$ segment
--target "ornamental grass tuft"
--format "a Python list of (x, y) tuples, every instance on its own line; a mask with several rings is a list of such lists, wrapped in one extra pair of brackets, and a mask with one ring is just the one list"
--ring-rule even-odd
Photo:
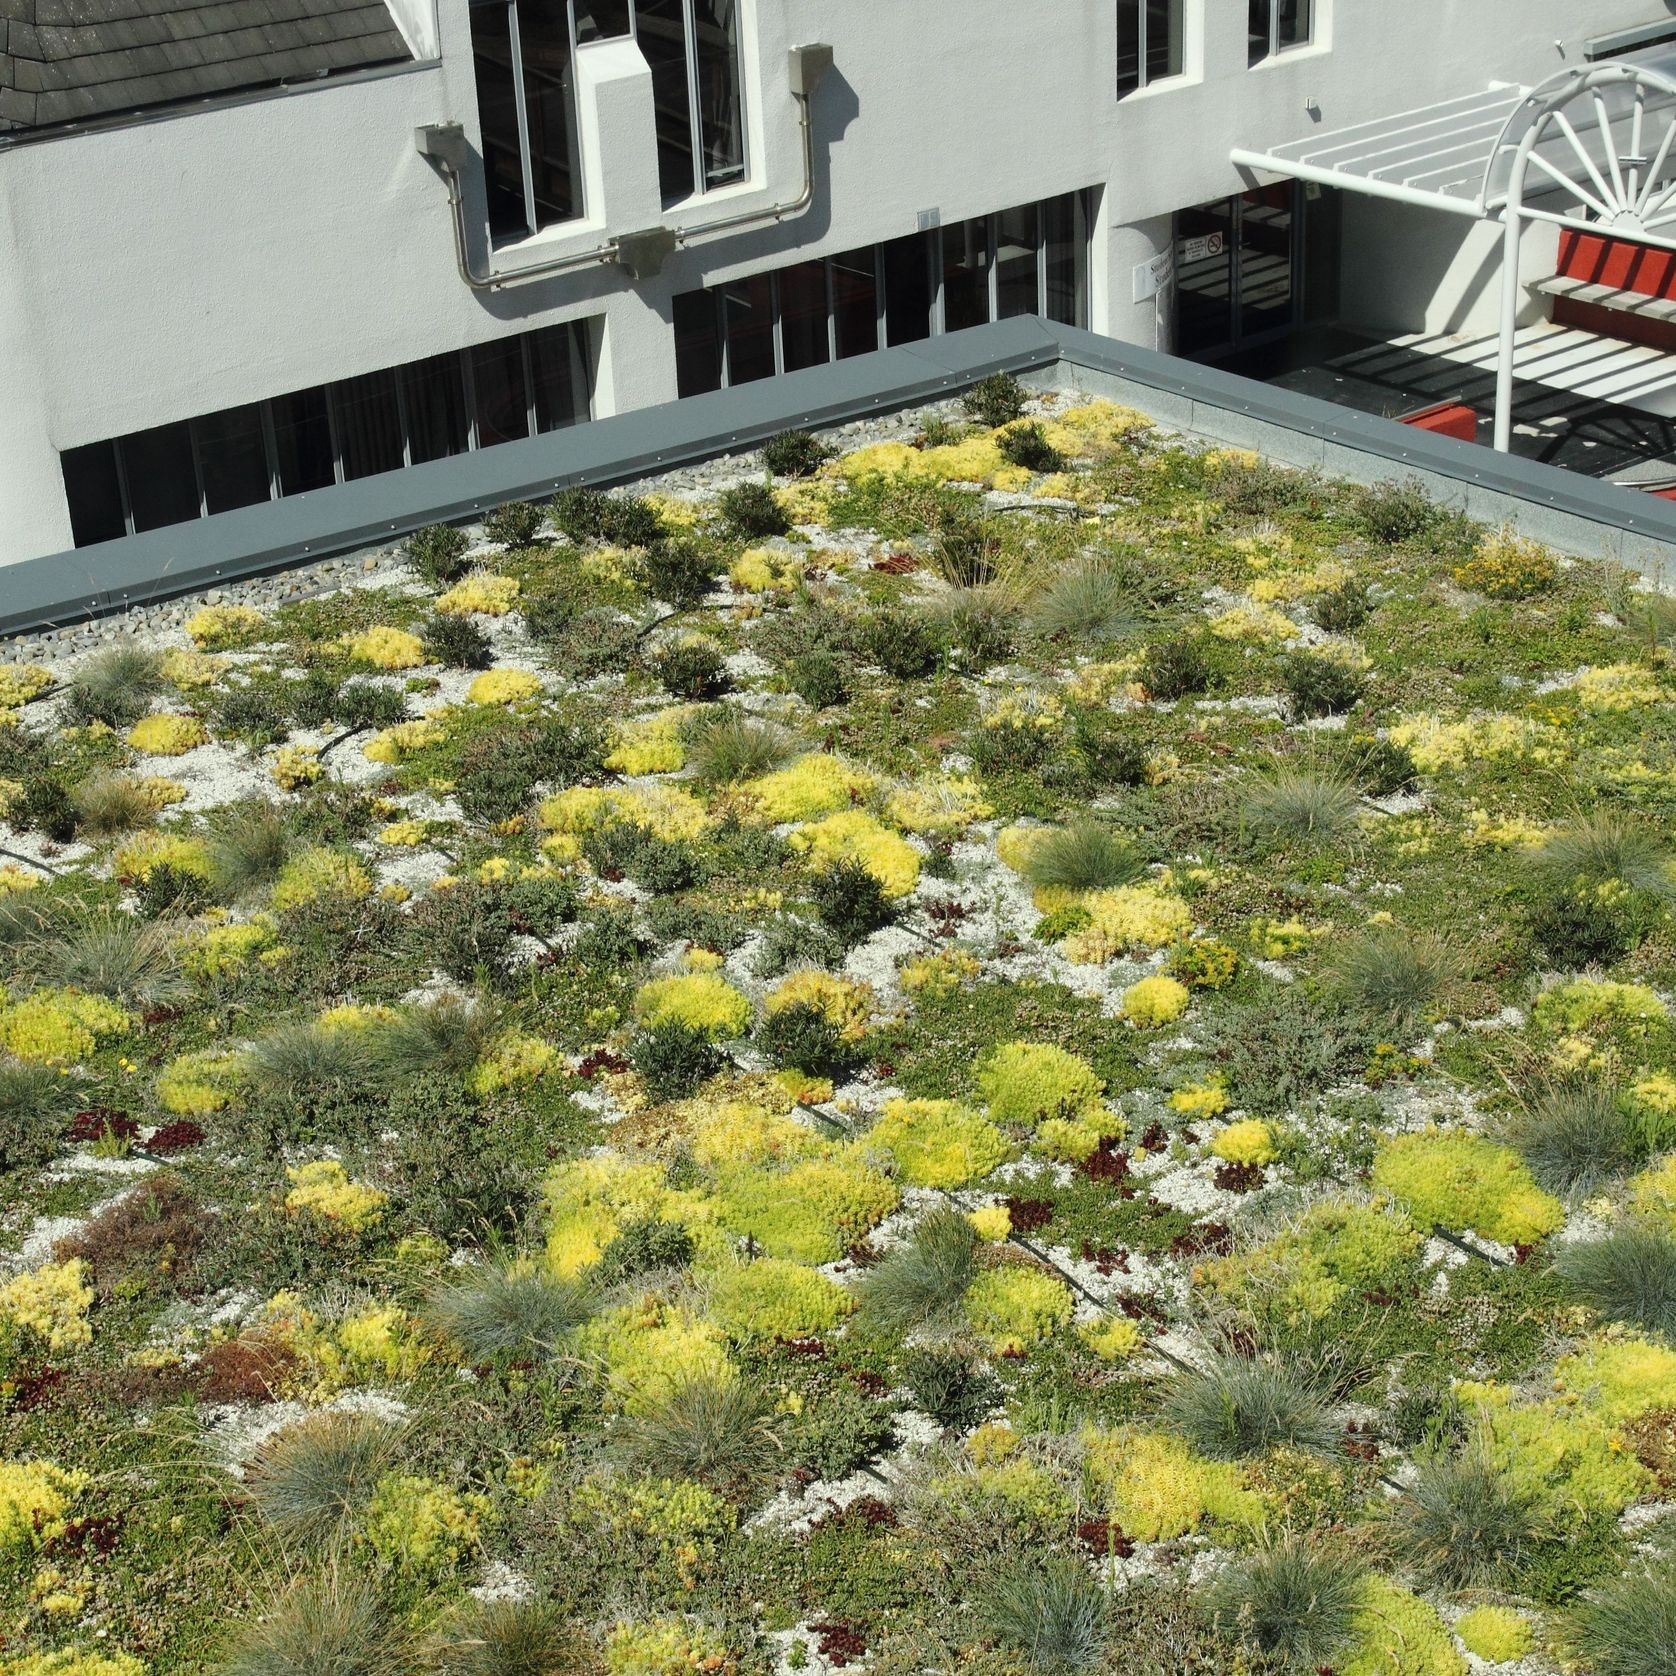
[(1064, 889), (1079, 892), (1111, 888), (1136, 882), (1147, 869), (1144, 857), (1132, 839), (1097, 820), (1086, 817), (1046, 833), (1032, 844), (1024, 863), (1025, 876), (1035, 888)]
[(770, 1394), (745, 1380), (731, 1376), (701, 1375), (683, 1381), (623, 1421), (616, 1434), (619, 1447), (636, 1468), (654, 1477), (697, 1480), (721, 1489), (737, 1490), (764, 1478), (776, 1463), (783, 1449)]
[(1517, 1483), (1493, 1459), (1488, 1441), (1477, 1435), (1453, 1453), (1440, 1451), (1420, 1459), (1406, 1496), (1397, 1504), (1394, 1515), (1404, 1551), (1421, 1575), (1447, 1588), (1513, 1587), (1533, 1555), (1542, 1535), (1542, 1515), (1535, 1492)]
[(1278, 1359), (1256, 1360), (1224, 1352), (1213, 1357), (1204, 1369), (1180, 1374), (1167, 1389), (1161, 1418), (1201, 1455), (1219, 1461), (1242, 1459), (1280, 1446), (1324, 1453), (1337, 1446), (1340, 1430), (1328, 1411), (1325, 1395), (1315, 1378), (1299, 1366), (1290, 1366)]
[(505, 1596), (464, 1602), (446, 1616), (428, 1640), (429, 1668), (439, 1676), (581, 1676), (595, 1665), (588, 1640), (556, 1602), (540, 1597)]
[(1676, 1573), (1668, 1564), (1629, 1571), (1611, 1578), (1589, 1592), (1573, 1610), (1566, 1634), (1570, 1649), (1594, 1676), (1676, 1676)]
[(1505, 1139), (1515, 1148), (1540, 1187), (1565, 1199), (1580, 1200), (1633, 1171), (1642, 1156), (1640, 1129), (1628, 1106), (1613, 1087), (1593, 1080), (1560, 1082), (1543, 1090), (1513, 1113), (1505, 1124)]
[(1359, 792), (1351, 782), (1335, 775), (1281, 765), (1247, 785), (1237, 800), (1241, 827), (1263, 841), (1303, 844), (1331, 842), (1346, 835), (1355, 823)]
[(1651, 1222), (1626, 1222), (1597, 1238), (1577, 1241), (1565, 1247), (1554, 1260), (1554, 1271), (1579, 1289), (1602, 1318), (1639, 1327), (1676, 1339), (1676, 1237)]
[(473, 1362), (491, 1362), (502, 1356), (530, 1357), (542, 1362), (558, 1358), (567, 1339), (594, 1314), (600, 1302), (591, 1280), (584, 1277), (558, 1277), (539, 1263), (516, 1260), (476, 1263), (430, 1295), (425, 1316), (435, 1330), (458, 1343)]
[(1340, 1549), (1289, 1532), (1224, 1569), (1209, 1591), (1207, 1605), (1219, 1628), (1237, 1642), (1291, 1669), (1330, 1665), (1349, 1636), (1361, 1596), (1364, 1566)]
[(246, 1467), (245, 1491), (260, 1520), (291, 1548), (318, 1550), (347, 1539), (352, 1521), (364, 1510), (378, 1484), (395, 1462), (401, 1434), (397, 1427), (373, 1415), (341, 1410), (322, 1410), (284, 1428), (266, 1442)]
[(305, 1576), (278, 1590), (242, 1627), (216, 1669), (219, 1676), (412, 1676), (415, 1653), (373, 1582), (361, 1576), (335, 1568), (320, 1576)]
[(702, 713), (693, 723), (687, 737), (687, 763), (699, 777), (712, 784), (727, 785), (757, 778), (785, 766), (797, 753), (798, 741), (788, 730), (730, 705)]
[(1109, 1595), (1081, 1562), (1065, 1556), (1050, 1555), (1016, 1557), (976, 1585), (974, 1605), (980, 1625), (997, 1643), (1023, 1660), (1028, 1669), (1046, 1676), (1065, 1676), (1095, 1668), (1105, 1658), (1113, 1632)]
[(909, 1243), (894, 1250), (864, 1274), (858, 1289), (858, 1323), (882, 1332), (899, 1335), (918, 1329), (947, 1332), (961, 1321), (961, 1304), (976, 1273), (978, 1237), (969, 1219), (952, 1209), (940, 1207), (929, 1212), (919, 1223)]
[(1455, 942), (1440, 932), (1393, 926), (1368, 929), (1348, 941), (1329, 962), (1328, 983), (1336, 998), (1347, 1008), (1364, 1014), (1393, 1030), (1409, 1032), (1446, 1010), (1461, 986), (1465, 959)]

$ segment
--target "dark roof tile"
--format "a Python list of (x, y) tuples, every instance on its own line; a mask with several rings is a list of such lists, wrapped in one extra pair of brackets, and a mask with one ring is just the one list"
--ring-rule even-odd
[(410, 53), (383, 0), (0, 0), (0, 132), (25, 131), (283, 84), (306, 83), (322, 76), (408, 60)]

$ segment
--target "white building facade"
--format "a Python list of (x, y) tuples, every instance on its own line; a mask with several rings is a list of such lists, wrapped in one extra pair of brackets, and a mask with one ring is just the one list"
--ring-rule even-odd
[[(121, 105), (122, 89), (66, 118), (27, 108), (0, 135), (0, 560), (6, 564), (1015, 314), (1040, 313), (1150, 348), (1209, 355), (1342, 309), (1386, 329), (1453, 329), (1489, 310), (1497, 231), (1242, 175), (1228, 155), (1479, 91), (1492, 81), (1531, 84), (1578, 60), (1587, 38), (1671, 19), (1661, 0), (823, 0), (387, 0), (400, 51), (273, 85), (257, 54), (243, 84)], [(0, 55), (0, 119), (8, 80), (29, 80), (18, 53)]]

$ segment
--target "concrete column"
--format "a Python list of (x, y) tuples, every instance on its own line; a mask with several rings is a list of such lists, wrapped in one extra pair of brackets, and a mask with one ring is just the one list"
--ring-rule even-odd
[(1093, 256), (1093, 308), (1091, 317), (1094, 329), (1123, 342), (1168, 353), (1173, 347), (1173, 215), (1159, 215), (1133, 222), (1107, 225), (1103, 213), (1095, 229)]

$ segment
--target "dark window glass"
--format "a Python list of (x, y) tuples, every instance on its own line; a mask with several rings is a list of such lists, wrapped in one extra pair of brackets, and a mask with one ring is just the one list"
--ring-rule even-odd
[(830, 358), (826, 278), (826, 264), (815, 260), (788, 268), (779, 273), (779, 297), (784, 370), (789, 372), (826, 363)]
[(122, 439), (120, 445), (135, 531), (143, 531), (193, 519), (200, 515), (199, 493), (193, 462), (190, 428), (184, 421), (133, 434)]
[(487, 447), (529, 436), (528, 393), (526, 389), (521, 338), (516, 336), (473, 347), (471, 357), (478, 446)]
[(1117, 0), (1116, 11), (1117, 41), (1117, 93), (1119, 98), (1137, 90), (1141, 84), (1141, 15), (1143, 0)]
[(654, 103), (661, 192), (665, 205), (690, 196), (696, 190), (684, 15), (681, 0), (637, 0), (637, 43), (650, 68)]
[(915, 234), (887, 242), (882, 247), (885, 290), (886, 342), (891, 346), (922, 340), (930, 335), (931, 290), (928, 234)]
[(878, 350), (878, 307), (875, 250), (868, 247), (833, 257), (830, 264), (837, 354), (840, 359)]
[(207, 512), (216, 513), (271, 499), (271, 488), (260, 406), (251, 404), (199, 418), (193, 424)]
[(704, 185), (712, 188), (738, 179), (744, 172), (744, 158), (739, 77), (738, 16), (739, 0), (691, 0), (697, 35), (693, 44), (704, 154)]
[(1003, 212), (997, 217), (996, 259), (997, 317), (1004, 319), (1038, 312), (1038, 214), (1036, 205), (1028, 205)]
[(988, 234), (989, 217), (981, 217), (944, 228), (942, 232), (944, 329), (950, 332), (986, 323), (990, 319)]
[(1235, 336), (1232, 288), (1233, 232), (1233, 202), (1230, 198), (1176, 213), (1175, 265), (1177, 290), (1177, 353), (1190, 357), (1229, 346)]
[(578, 42), (582, 42), (627, 36), (633, 33), (631, 0), (576, 0), (575, 9)]
[(1086, 247), (1079, 230), (1077, 194), (1072, 193), (1047, 201), (1041, 207), (1045, 278), (1045, 311), (1047, 318), (1065, 324), (1087, 327)]
[(716, 294), (709, 290), (698, 290), (676, 295), (673, 307), (678, 393), (681, 398), (722, 388), (722, 360)]
[(1277, 43), (1280, 49), (1307, 43), (1311, 38), (1313, 0), (1278, 0), (1277, 31)]
[(322, 386), (275, 398), (270, 404), (281, 495), (292, 495), (331, 485), (336, 478), (326, 392)]
[(60, 456), (74, 543), (78, 547), (121, 537), (127, 533), (118, 474), (115, 443), (107, 441), (65, 450)]
[(401, 468), (405, 464), (402, 428), (394, 370), (384, 370), (337, 382), (331, 386), (345, 481)]
[(1240, 200), (1239, 233), (1239, 278), (1240, 332), (1247, 337), (1291, 325), (1293, 317), (1293, 183), (1285, 181), (1247, 193)]
[(473, 6), (470, 15), (490, 233), (495, 239), (523, 237), (530, 231), (526, 207), (509, 4), (504, 0)]
[(544, 328), (529, 334), (528, 340), (537, 429), (543, 433), (586, 422), (590, 415), (591, 379), (586, 326), (566, 325)]
[(1146, 0), (1146, 79), (1148, 83), (1181, 74), (1184, 66), (1183, 49), (1183, 0)]
[(409, 445), (410, 463), (417, 464), (467, 452), (469, 431), (460, 356), (450, 353), (421, 360), (401, 368)]
[(1270, 43), (1273, 0), (1249, 0), (1249, 29), (1248, 64), (1255, 64), (1269, 55)]
[(524, 73), (525, 105), (529, 136), (529, 155), (538, 229), (573, 218), (580, 212), (581, 196), (578, 183), (575, 92), (568, 13), (565, 0), (517, 0), (517, 26)]
[(724, 320), (728, 352), (728, 383), (734, 386), (773, 376), (776, 370), (774, 353), (771, 276), (764, 274), (732, 282), (722, 287)]

